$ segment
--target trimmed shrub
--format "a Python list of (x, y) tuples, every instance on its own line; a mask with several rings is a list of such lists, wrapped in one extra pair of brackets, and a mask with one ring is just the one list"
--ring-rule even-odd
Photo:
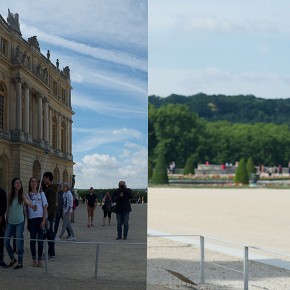
[(239, 163), (235, 175), (235, 180), (234, 178), (235, 183), (248, 184), (249, 184), (249, 175), (247, 170), (246, 165), (244, 158), (242, 158)]
[(256, 169), (254, 165), (252, 157), (248, 158), (246, 166), (249, 177), (251, 174), (252, 173), (256, 173)]
[(161, 152), (158, 156), (155, 168), (154, 168), (151, 180), (152, 185), (153, 184), (168, 184), (167, 166), (167, 162), (164, 154), (162, 153)]
[(188, 157), (185, 165), (183, 174), (185, 175), (190, 174), (194, 174), (195, 166), (195, 165), (197, 162), (197, 158), (196, 154), (193, 154)]

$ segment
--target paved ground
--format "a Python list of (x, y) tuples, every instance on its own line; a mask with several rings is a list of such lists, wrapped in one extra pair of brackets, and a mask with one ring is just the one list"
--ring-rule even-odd
[[(0, 289), (32, 289), (102, 289), (106, 290), (121, 289), (127, 290), (146, 289), (147, 263), (147, 248), (146, 244), (147, 226), (147, 204), (133, 204), (129, 223), (130, 224), (128, 241), (116, 241), (116, 221), (115, 214), (112, 215), (112, 225), (102, 227), (102, 211), (99, 205), (95, 215), (95, 228), (86, 228), (86, 205), (80, 204), (76, 210), (75, 215), (75, 221), (72, 225), (77, 238), (77, 242), (56, 242), (56, 259), (53, 261), (48, 261), (48, 273), (45, 273), (45, 268), (33, 268), (29, 247), (29, 235), (25, 231), (25, 241), (24, 268), (20, 270), (15, 270), (11, 268), (6, 269), (0, 268)], [(95, 242), (100, 242), (99, 251), (99, 259), (97, 275), (97, 280), (95, 277), (97, 247)], [(5, 259), (7, 263), (9, 259), (7, 255)]]

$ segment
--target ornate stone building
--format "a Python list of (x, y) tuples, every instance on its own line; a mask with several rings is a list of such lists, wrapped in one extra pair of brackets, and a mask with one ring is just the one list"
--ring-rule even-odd
[[(72, 118), (70, 73), (69, 66), (59, 70), (59, 60), (55, 65), (51, 63), (49, 50), (46, 56), (42, 55), (36, 35), (31, 37), (26, 41), (22, 37), (19, 23), (18, 14), (13, 14), (8, 10), (8, 17), (6, 22), (0, 14), (0, 39), (1, 43), (0, 52), (0, 186), (9, 192), (11, 180), (15, 177), (20, 177), (26, 190), (29, 178), (33, 176), (40, 178), (43, 171), (52, 171), (55, 177), (54, 182), (72, 182), (73, 172), (72, 139)], [(45, 165), (46, 156), (47, 160)]]

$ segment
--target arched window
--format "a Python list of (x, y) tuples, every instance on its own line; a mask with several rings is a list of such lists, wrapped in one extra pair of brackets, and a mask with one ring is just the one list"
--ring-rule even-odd
[(33, 164), (33, 176), (39, 180), (41, 179), (41, 166), (39, 161), (37, 160), (35, 160)]
[(68, 182), (68, 174), (66, 170), (63, 172), (63, 182)]
[(60, 182), (59, 169), (57, 168), (54, 169), (54, 175), (53, 173), (54, 177), (53, 183), (54, 182), (55, 183), (59, 183)]
[(57, 149), (57, 118), (54, 116), (52, 120), (52, 147), (55, 149)]
[(66, 153), (66, 129), (65, 122), (62, 122), (61, 127), (61, 151), (65, 153)]

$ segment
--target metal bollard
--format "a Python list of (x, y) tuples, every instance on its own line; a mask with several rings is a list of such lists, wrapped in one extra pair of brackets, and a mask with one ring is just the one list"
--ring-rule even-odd
[(47, 275), (48, 271), (48, 241), (46, 240), (44, 240), (44, 244), (45, 260), (45, 272)]
[(204, 264), (204, 256), (205, 258), (204, 251), (204, 237), (202, 236), (200, 236), (200, 284), (204, 284), (205, 282)]
[(248, 247), (245, 247), (244, 250), (244, 268), (243, 266), (244, 270), (244, 290), (248, 290)]
[(95, 269), (95, 279), (98, 279), (98, 266), (99, 254), (99, 250), (100, 246), (98, 243), (96, 246), (96, 254)]

